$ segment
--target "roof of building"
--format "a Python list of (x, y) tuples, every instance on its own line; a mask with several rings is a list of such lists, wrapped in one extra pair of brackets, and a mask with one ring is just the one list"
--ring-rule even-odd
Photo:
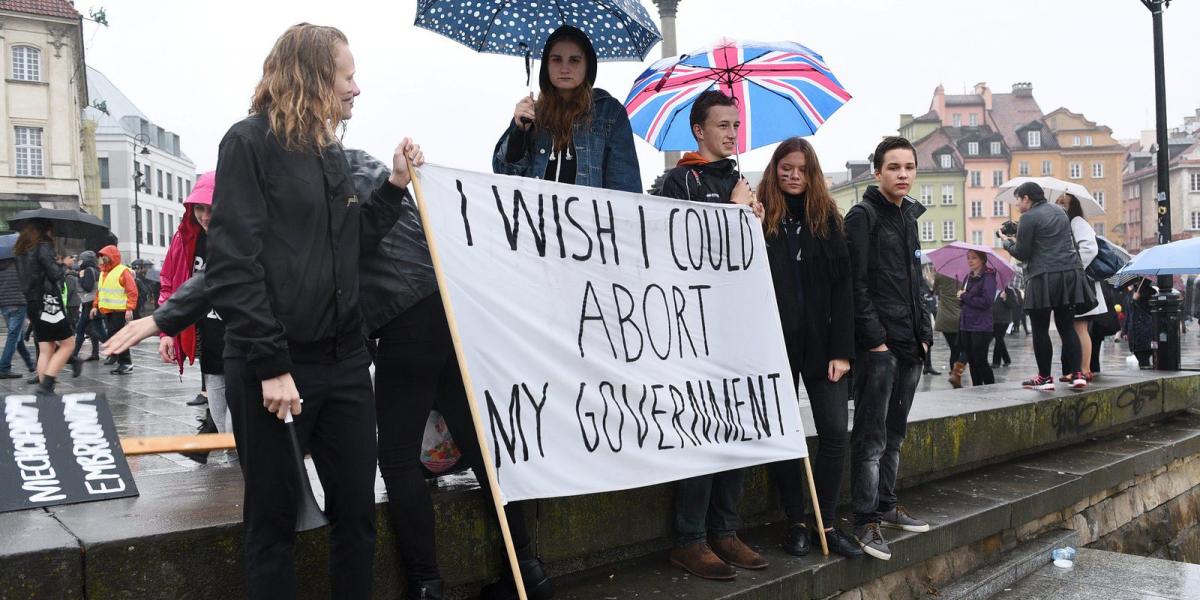
[(87, 78), (89, 98), (94, 105), (102, 105), (107, 109), (107, 114), (93, 106), (85, 107), (85, 117), (98, 123), (97, 134), (109, 133), (135, 135), (140, 132), (129, 128), (122, 125), (121, 119), (130, 115), (147, 121), (151, 120), (143, 113), (105, 76), (97, 70), (89, 66), (87, 70)]
[[(918, 171), (957, 171), (963, 169), (963, 160), (955, 144), (949, 127), (941, 127), (914, 143), (917, 156)], [(934, 153), (948, 146), (954, 158), (954, 163), (952, 169), (942, 169), (938, 162), (934, 160)]]
[(933, 122), (940, 123), (941, 119), (935, 110), (931, 110), (926, 113), (914, 119), (914, 122)]
[(6, 11), (69, 19), (79, 19), (81, 16), (71, 3), (65, 0), (0, 0), (0, 11)]
[(1003, 133), (1006, 144), (1011, 148), (1017, 148), (1022, 147), (1015, 130), (1035, 120), (1039, 120), (1043, 116), (1042, 112), (1035, 99), (1031, 96), (1019, 96), (1009, 93), (1000, 93), (992, 95), (992, 109), (990, 113), (997, 129)]
[[(1196, 156), (1200, 151), (1200, 141), (1193, 138), (1182, 139), (1178, 138), (1173, 138), (1168, 141), (1169, 163), (1169, 168), (1174, 168), (1183, 165), (1200, 165), (1200, 159), (1194, 158), (1184, 158), (1188, 156)], [(1152, 161), (1150, 165), (1134, 172), (1125, 174), (1122, 179), (1126, 182), (1140, 180), (1157, 174), (1156, 156), (1151, 153), (1130, 152), (1130, 156), (1141, 158), (1149, 157)], [(1192, 143), (1182, 143), (1188, 141)]]
[(975, 94), (969, 94), (965, 95), (945, 95), (945, 106), (972, 106), (977, 105), (981, 106), (985, 104), (982, 96)]

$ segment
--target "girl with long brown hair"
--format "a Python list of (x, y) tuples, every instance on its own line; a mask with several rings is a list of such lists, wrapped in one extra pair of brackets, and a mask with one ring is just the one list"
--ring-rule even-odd
[(580, 29), (564, 24), (550, 35), (543, 49), (539, 76), (540, 96), (535, 100), (531, 94), (518, 102), (509, 126), (494, 149), (493, 170), (497, 173), (537, 178), (579, 185), (640, 193), (642, 189), (639, 167), (630, 124), (623, 105), (604, 90), (594, 87), (597, 71), (597, 57), (590, 40)]
[(389, 177), (365, 198), (356, 193), (337, 130), (350, 117), (359, 89), (355, 81), (355, 65), (344, 35), (336, 29), (303, 23), (289, 28), (277, 41), (264, 63), (262, 79), (255, 90), (249, 117), (232, 126), (220, 144), (207, 249), (204, 290), (226, 327), (224, 358), (226, 393), (245, 481), (244, 497), (246, 593), (250, 598), (293, 598), (297, 595), (293, 556), (301, 475), (294, 468), (287, 431), (280, 421), (293, 414), (295, 431), (312, 456), (325, 492), (330, 528), (330, 579), (333, 598), (370, 598), (373, 580), (376, 447), (375, 408), (359, 303), (359, 263), (361, 256), (374, 252), (404, 210), (410, 176), (407, 160), (418, 166), (423, 160), (419, 147), (406, 138), (395, 150)]
[(50, 222), (42, 219), (32, 219), (24, 223), (14, 249), (17, 262), (18, 275), (27, 303), (27, 314), (38, 346), (37, 373), (39, 382), (38, 393), (54, 394), (56, 379), (63, 366), (71, 362), (74, 378), (80, 374), (82, 363), (77, 357), (73, 357), (75, 345), (74, 324), (68, 316), (65, 306), (65, 270), (56, 259), (53, 247), (53, 230)]
[[(815, 422), (819, 443), (814, 463), (814, 480), (829, 549), (846, 557), (861, 556), (862, 552), (849, 536), (834, 527), (836, 505), (841, 484), (847, 440), (849, 388), (847, 374), (854, 351), (854, 321), (849, 252), (843, 232), (843, 220), (829, 192), (815, 150), (805, 139), (794, 137), (779, 144), (768, 164), (757, 192), (765, 213), (763, 221), (769, 262), (789, 361), (797, 382), (803, 382)], [(811, 532), (805, 516), (801, 461), (793, 460), (771, 464), (789, 524), (783, 543), (784, 550), (799, 557), (808, 554)]]

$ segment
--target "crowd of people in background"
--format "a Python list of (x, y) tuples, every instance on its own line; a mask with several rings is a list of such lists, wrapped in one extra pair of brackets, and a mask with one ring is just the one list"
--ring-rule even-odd
[[(424, 425), (435, 402), (481, 485), (488, 485), (421, 225), (408, 192), (409, 165), (424, 161), (419, 146), (405, 139), (387, 163), (341, 145), (336, 130), (349, 119), (359, 90), (346, 37), (336, 29), (303, 24), (290, 28), (270, 51), (247, 118), (232, 126), (222, 142), (216, 171), (202, 176), (188, 199), (155, 290), (142, 264), (130, 270), (115, 247), (55, 258), (49, 223), (31, 223), (22, 230), (14, 261), (0, 261), (0, 305), (9, 333), (0, 367), (0, 377), (16, 378), (10, 362), (18, 353), (42, 389), (51, 392), (62, 368), (101, 358), (95, 343), (107, 339), (114, 375), (133, 372), (129, 345), (158, 332), (160, 358), (179, 367), (199, 359), (209, 407), (200, 431), (234, 431), (245, 481), (245, 559), (249, 597), (294, 597), (295, 495), (287, 443), (278, 421), (292, 416), (324, 486), (331, 521), (332, 587), (335, 597), (370, 597), (374, 546), (374, 475), (377, 462), (388, 494), (390, 523), (411, 598), (441, 599), (444, 587), (436, 555), (433, 505), (418, 461)], [(821, 510), (806, 510), (798, 460), (770, 465), (787, 519), (779, 538), (787, 553), (805, 556), (818, 536), (817, 515), (831, 551), (847, 557), (892, 558), (883, 527), (922, 533), (930, 526), (901, 505), (895, 488), (909, 413), (922, 374), (939, 375), (930, 356), (936, 330), (949, 346), (949, 381), (955, 387), (995, 384), (995, 370), (1012, 364), (1007, 336), (1032, 333), (1037, 372), (1023, 386), (1053, 391), (1051, 322), (1059, 332), (1063, 382), (1080, 389), (1098, 374), (1102, 339), (1120, 333), (1143, 368), (1149, 368), (1153, 285), (1145, 279), (1122, 291), (1088, 278), (1084, 271), (1096, 254), (1096, 236), (1069, 195), (1049, 203), (1042, 188), (1030, 182), (1015, 189), (1020, 228), (1005, 233), (1003, 246), (1024, 265), (1023, 285), (1001, 284), (986, 252), (968, 252), (969, 275), (962, 282), (923, 267), (917, 224), (926, 208), (908, 196), (917, 175), (917, 154), (908, 139), (888, 136), (871, 153), (875, 182), (843, 218), (829, 194), (816, 153), (809, 141), (794, 137), (778, 145), (756, 190), (742, 174), (734, 157), (740, 123), (735, 100), (714, 89), (697, 97), (688, 118), (696, 144), (648, 192), (686, 201), (744, 205), (761, 219), (789, 364), (807, 394), (816, 426), (815, 487)], [(629, 121), (620, 102), (594, 85), (599, 62), (585, 33), (565, 25), (551, 35), (542, 54), (539, 95), (520, 98), (491, 155), (497, 173), (638, 193), (644, 191)], [(729, 580), (741, 569), (768, 569), (768, 560), (737, 537), (744, 473), (738, 469), (680, 481), (676, 487), (671, 565), (705, 579)], [(529, 598), (552, 598), (553, 585), (530, 540), (522, 502), (506, 506), (517, 562)], [(848, 532), (838, 526), (834, 512), (847, 475), (853, 514)], [(483, 589), (483, 598), (516, 598), (515, 578), (508, 574)], [(36, 363), (21, 341), (28, 322), (39, 345)], [(1193, 284), (1187, 312), (1200, 313)], [(317, 264), (327, 275), (300, 275)], [(77, 356), (89, 336), (93, 352)]]

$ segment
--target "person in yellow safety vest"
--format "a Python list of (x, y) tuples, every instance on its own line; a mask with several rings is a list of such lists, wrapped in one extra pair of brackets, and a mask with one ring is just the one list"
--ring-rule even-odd
[[(92, 318), (96, 317), (97, 311), (102, 315), (107, 333), (110, 337), (122, 328), (132, 317), (138, 301), (138, 290), (133, 272), (121, 262), (121, 254), (115, 245), (107, 245), (99, 251), (99, 258), (101, 273), (95, 305), (91, 313)], [(110, 373), (117, 374), (130, 374), (133, 370), (130, 352), (127, 350), (111, 358), (107, 364), (118, 364)]]

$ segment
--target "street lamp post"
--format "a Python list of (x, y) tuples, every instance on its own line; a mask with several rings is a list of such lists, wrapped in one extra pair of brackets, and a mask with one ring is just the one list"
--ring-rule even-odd
[[(139, 202), (138, 191), (146, 184), (142, 181), (143, 177), (141, 169), (136, 160), (137, 156), (148, 156), (151, 154), (148, 147), (149, 138), (146, 134), (139, 133), (134, 136), (132, 141), (135, 172), (133, 176), (134, 204), (135, 218), (135, 229), (134, 233), (135, 243), (135, 258), (140, 260), (140, 251), (142, 227), (142, 215)], [(140, 143), (141, 151), (137, 150)]]
[[(1141, 0), (1152, 15), (1154, 43), (1157, 150), (1157, 192), (1156, 197), (1158, 224), (1158, 244), (1166, 244), (1172, 241), (1169, 178), (1169, 163), (1170, 159), (1167, 124), (1162, 13), (1169, 6), (1170, 0)], [(1152, 309), (1156, 318), (1157, 367), (1161, 370), (1178, 370), (1180, 366), (1179, 309), (1182, 300), (1179, 291), (1173, 289), (1173, 275), (1158, 275), (1158, 285), (1159, 291), (1152, 300)]]
[[(679, 0), (653, 0), (659, 11), (662, 37), (662, 57), (666, 58), (677, 55), (676, 32), (676, 17)], [(665, 167), (668, 170), (675, 167), (681, 155), (679, 151), (666, 151), (664, 155)]]

